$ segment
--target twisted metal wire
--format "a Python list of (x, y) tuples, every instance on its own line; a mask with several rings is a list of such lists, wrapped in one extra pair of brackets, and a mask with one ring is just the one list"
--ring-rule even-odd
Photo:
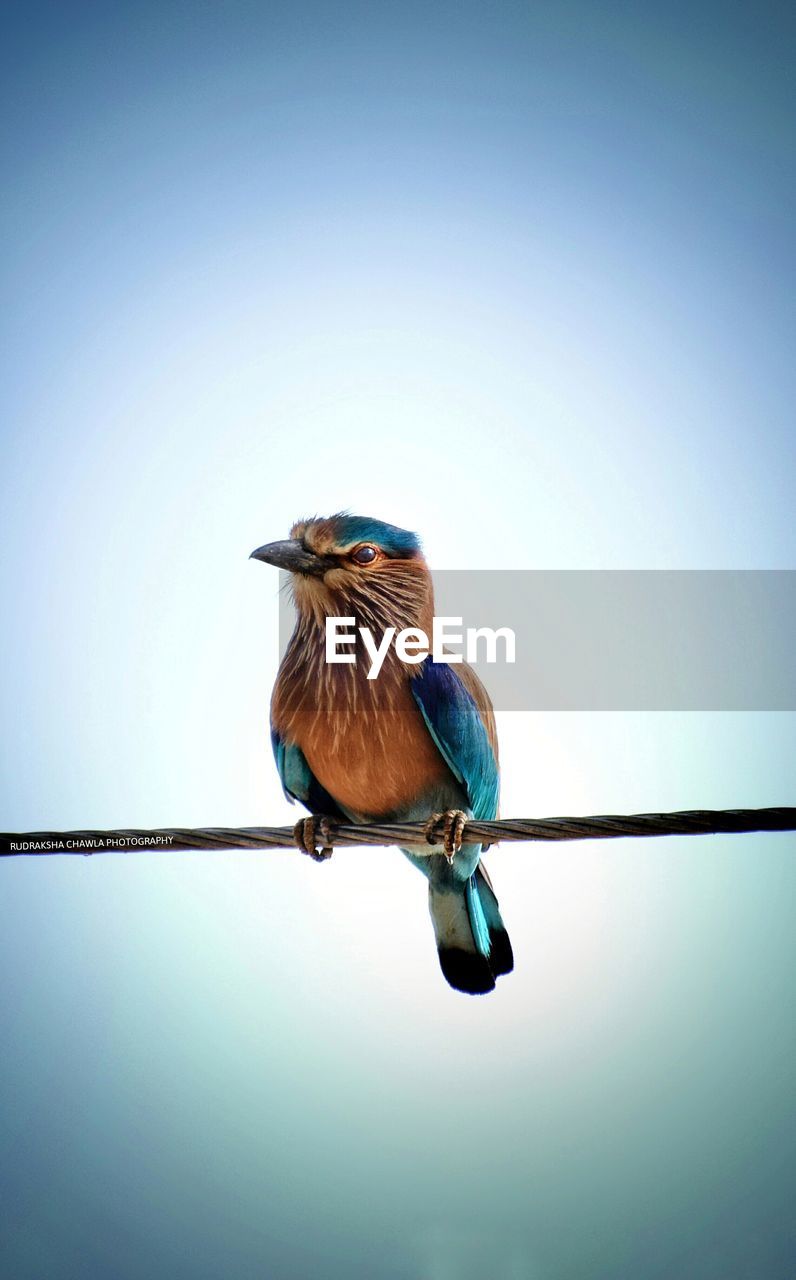
[[(463, 832), (463, 843), (543, 842), (640, 837), (784, 831), (796, 831), (796, 806), (751, 809), (703, 810), (627, 815), (509, 819), (487, 822), (468, 819)], [(93, 830), (53, 832), (0, 833), (0, 856), (67, 854), (89, 855), (101, 852), (124, 851), (259, 849), (295, 849), (293, 826), (228, 828), (224, 827)], [(425, 822), (403, 823), (331, 824), (329, 844), (334, 847), (402, 845), (429, 851)]]

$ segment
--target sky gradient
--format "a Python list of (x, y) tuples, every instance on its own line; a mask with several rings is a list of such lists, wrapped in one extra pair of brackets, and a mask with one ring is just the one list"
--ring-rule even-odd
[[(419, 531), (437, 569), (785, 569), (794, 568), (793, 17), (786, 5), (585, 4), (275, 5), (231, 3), (3, 6), (2, 372), (2, 828), (10, 829), (291, 822), (269, 752), (266, 711), (277, 662), (277, 575), (246, 557), (304, 515), (346, 508)], [(421, 878), (396, 852), (342, 851), (320, 868), (287, 853), (157, 854), (10, 860), (2, 872), (3, 1193), (0, 1256), (14, 1280), (351, 1278), (493, 1280), (784, 1280), (792, 1275), (794, 838), (774, 835), (493, 850), (488, 860), (517, 954), (517, 971), (483, 1001), (457, 996), (440, 980)], [(796, 730), (792, 714), (506, 713), (500, 721), (505, 816), (792, 804)]]

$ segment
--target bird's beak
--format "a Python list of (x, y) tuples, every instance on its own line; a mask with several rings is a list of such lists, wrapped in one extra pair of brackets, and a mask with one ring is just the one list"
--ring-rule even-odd
[(292, 540), (277, 541), (260, 547), (252, 552), (250, 557), (294, 573), (321, 576), (330, 566), (329, 558), (317, 555), (303, 546), (299, 540)]

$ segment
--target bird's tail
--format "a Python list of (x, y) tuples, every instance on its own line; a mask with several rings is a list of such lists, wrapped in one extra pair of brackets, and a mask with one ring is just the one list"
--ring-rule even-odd
[(469, 880), (443, 885), (429, 884), (429, 906), (435, 933), (440, 964), (444, 977), (453, 988), (471, 994), (485, 993), (494, 989), (496, 978), (513, 970), (513, 957), (511, 944), (500, 914), (498, 903), (485, 869), (479, 864)]

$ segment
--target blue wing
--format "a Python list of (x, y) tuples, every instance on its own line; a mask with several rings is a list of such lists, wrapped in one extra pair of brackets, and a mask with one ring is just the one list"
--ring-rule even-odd
[[(430, 657), (425, 660), (411, 680), (412, 692), (434, 741), (457, 780), (463, 785), (474, 817), (486, 821), (493, 820), (497, 816), (499, 793), (499, 772), (496, 756), (482, 711), (452, 664), (436, 663)], [(488, 705), (487, 694), (471, 672), (471, 678), (478, 687), (487, 709)]]
[(313, 775), (301, 749), (295, 744), (286, 743), (275, 728), (271, 728), (271, 739), (276, 764), (285, 794), (291, 803), (297, 799), (313, 813), (335, 818), (345, 822), (346, 816), (338, 806), (332, 797)]

